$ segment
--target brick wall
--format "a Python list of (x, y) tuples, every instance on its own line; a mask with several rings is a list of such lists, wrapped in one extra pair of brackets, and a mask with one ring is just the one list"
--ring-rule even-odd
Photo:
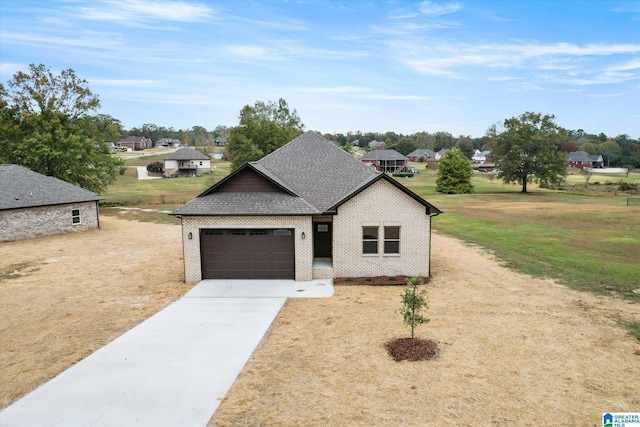
[[(295, 276), (296, 280), (304, 281), (312, 279), (313, 246), (312, 241), (313, 232), (311, 217), (297, 216), (255, 216), (223, 217), (211, 216), (199, 217), (183, 216), (182, 221), (182, 233), (184, 252), (185, 282), (199, 281), (202, 279), (199, 234), (200, 229), (218, 228), (225, 229), (262, 228), (268, 229), (281, 228), (294, 229), (295, 247)], [(188, 234), (192, 232), (192, 240), (188, 239)], [(306, 237), (303, 241), (301, 236), (304, 231)]]
[[(411, 276), (416, 275), (429, 276), (430, 219), (425, 207), (386, 181), (380, 180), (339, 207), (338, 212), (333, 221), (334, 242), (333, 255), (334, 277), (386, 276), (403, 275)], [(383, 226), (400, 226), (400, 255), (383, 255)], [(362, 226), (379, 226), (378, 255), (363, 254), (362, 241)]]
[[(96, 202), (84, 202), (80, 203), (28, 208), (4, 210), (0, 211), (0, 241), (12, 241), (77, 231), (81, 231), (98, 228), (98, 214)], [(80, 210), (81, 223), (77, 224), (72, 224), (72, 211), (76, 209)]]

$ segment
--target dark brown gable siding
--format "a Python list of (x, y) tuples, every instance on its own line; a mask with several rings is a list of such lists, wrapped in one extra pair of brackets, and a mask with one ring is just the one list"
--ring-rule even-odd
[(256, 172), (248, 168), (240, 172), (216, 189), (217, 192), (233, 192), (237, 193), (248, 192), (276, 192), (280, 193), (284, 191), (276, 185)]

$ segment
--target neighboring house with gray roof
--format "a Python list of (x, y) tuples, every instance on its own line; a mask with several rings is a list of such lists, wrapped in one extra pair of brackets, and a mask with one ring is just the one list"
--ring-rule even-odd
[(181, 146), (181, 142), (179, 139), (171, 138), (162, 138), (155, 142), (155, 146), (158, 147), (176, 147), (176, 148)]
[(191, 177), (196, 176), (202, 173), (209, 173), (211, 170), (211, 165), (209, 157), (193, 148), (180, 148), (166, 157), (164, 163), (164, 177)]
[(417, 162), (420, 161), (420, 158), (423, 158), (423, 161), (431, 160), (435, 159), (435, 152), (432, 151), (428, 149), (416, 149), (407, 155), (408, 160), (413, 162)]
[(387, 147), (386, 146), (385, 142), (377, 141), (378, 140), (374, 140), (368, 143), (368, 145), (369, 149), (374, 150), (383, 150)]
[(395, 150), (389, 149), (391, 150), (377, 150), (371, 151), (363, 155), (361, 159), (362, 162), (374, 165), (377, 171), (387, 173), (397, 173), (402, 171), (407, 165), (408, 158)]
[(98, 228), (99, 222), (98, 202), (101, 198), (94, 193), (53, 177), (45, 176), (18, 165), (0, 165), (0, 241), (10, 241)]
[(604, 164), (603, 156), (599, 155), (590, 155), (584, 151), (577, 151), (575, 152), (570, 152), (567, 157), (568, 164), (572, 167), (581, 169), (585, 167), (603, 168)]
[(187, 282), (210, 278), (294, 279), (299, 280), (342, 277), (417, 275), (428, 276), (430, 272), (431, 219), (441, 211), (387, 175), (377, 172), (314, 132), (307, 132), (256, 162), (247, 163), (171, 214), (181, 218), (183, 242), (185, 277)]

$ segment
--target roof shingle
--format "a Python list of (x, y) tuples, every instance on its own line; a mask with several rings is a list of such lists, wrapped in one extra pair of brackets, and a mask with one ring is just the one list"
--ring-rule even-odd
[(0, 165), (0, 210), (45, 206), (101, 200), (98, 195), (82, 188), (53, 177), (44, 176), (19, 165)]
[(210, 160), (210, 158), (204, 154), (194, 149), (190, 148), (180, 148), (167, 156), (165, 160)]

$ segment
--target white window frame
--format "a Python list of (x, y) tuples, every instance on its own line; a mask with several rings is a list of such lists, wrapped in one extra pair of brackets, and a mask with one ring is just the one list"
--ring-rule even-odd
[[(400, 255), (400, 247), (401, 227), (397, 225), (385, 225), (383, 228), (384, 232), (383, 249), (383, 255)], [(387, 242), (391, 243), (396, 242), (398, 247), (396, 252), (387, 252)], [(397, 231), (397, 238), (391, 238), (387, 236), (387, 229), (396, 227)]]
[[(362, 225), (362, 254), (366, 256), (374, 256), (379, 254), (380, 252), (379, 244), (380, 240), (379, 236), (380, 232), (380, 227), (377, 225)], [(375, 241), (376, 247), (375, 252), (365, 252), (365, 243), (371, 243)], [(376, 229), (376, 238), (365, 238), (365, 229)]]
[[(72, 225), (81, 225), (82, 223), (82, 219), (81, 210), (79, 209), (72, 209), (71, 216), (72, 214)], [(74, 213), (77, 212), (77, 214)], [(77, 218), (77, 222), (76, 220)]]

